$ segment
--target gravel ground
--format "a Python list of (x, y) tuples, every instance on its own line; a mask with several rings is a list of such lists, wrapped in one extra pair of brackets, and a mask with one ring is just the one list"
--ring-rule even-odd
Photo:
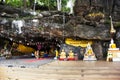
[(40, 66), (54, 61), (54, 59), (41, 59), (29, 58), (21, 57), (23, 58), (18, 57), (20, 58), (16, 57), (15, 57), (11, 59), (5, 59), (4, 57), (0, 57), (0, 66), (11, 67), (15, 67), (28, 68), (38, 68)]

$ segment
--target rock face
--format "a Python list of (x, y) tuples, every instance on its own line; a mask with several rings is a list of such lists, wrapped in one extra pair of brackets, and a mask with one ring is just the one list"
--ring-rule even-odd
[[(95, 23), (91, 24), (91, 22), (86, 22), (82, 20), (79, 23), (79, 20), (74, 20), (72, 19), (73, 17), (69, 18), (69, 16), (67, 17), (66, 15), (66, 23), (63, 26), (63, 23), (61, 23), (61, 19), (62, 19), (61, 15), (59, 15), (58, 18), (52, 18), (50, 15), (48, 18), (44, 17), (40, 19), (38, 19), (39, 21), (39, 23), (35, 23), (40, 26), (34, 26), (36, 25), (32, 22), (31, 21), (33, 20), (29, 20), (27, 21), (26, 19), (24, 26), (22, 26), (20, 30), (23, 33), (19, 33), (19, 32), (18, 28), (14, 28), (14, 26), (12, 29), (12, 22), (8, 21), (5, 23), (0, 25), (2, 26), (0, 28), (1, 32), (1, 36), (6, 36), (4, 37), (16, 39), (19, 38), (24, 39), (28, 39), (28, 40), (33, 38), (36, 37), (52, 37), (50, 38), (59, 37), (57, 38), (62, 37), (60, 38), (67, 37), (77, 37), (85, 39), (90, 39), (97, 40), (95, 39), (102, 40), (110, 40), (110, 35), (109, 31), (110, 29), (110, 25), (108, 26), (103, 25), (105, 24), (97, 24)], [(58, 20), (58, 23), (55, 22)], [(70, 19), (68, 20), (67, 20), (68, 18)], [(2, 20), (1, 22), (3, 22)], [(9, 24), (7, 23), (9, 22)]]
[[(37, 23), (37, 26), (34, 26), (32, 20), (33, 19), (27, 20), (25, 20), (25, 26), (21, 28), (22, 32), (23, 33), (19, 34), (16, 32), (15, 32), (16, 30), (13, 31), (11, 27), (11, 24), (13, 20), (8, 20), (10, 21), (3, 19), (0, 20), (1, 28), (0, 26), (1, 35), (9, 38), (14, 38), (14, 39), (19, 36), (22, 39), (30, 38), (31, 39), (34, 37), (55, 37), (79, 37), (85, 39), (90, 39), (97, 40), (95, 39), (102, 40), (110, 40), (110, 34), (109, 32), (110, 28), (110, 24), (108, 25), (105, 24), (105, 20), (110, 14), (113, 15), (114, 20), (119, 20), (120, 4), (120, 0), (76, 0), (75, 2), (74, 13), (75, 11), (75, 16), (71, 16), (65, 13), (64, 15), (64, 17), (62, 12), (54, 11), (44, 11), (38, 14), (41, 14), (41, 17), (37, 16), (34, 18), (38, 18), (39, 23)], [(117, 35), (119, 35), (118, 32)]]
[(106, 26), (102, 25), (98, 27), (90, 26), (88, 25), (78, 24), (74, 27), (72, 29), (71, 24), (68, 24), (65, 28), (66, 35), (68, 36), (72, 35), (70, 36), (75, 36), (85, 39), (91, 39), (98, 40), (96, 39), (103, 40), (109, 40), (110, 38), (109, 30), (110, 28)]
[(103, 50), (102, 44), (99, 40), (99, 42), (94, 42), (93, 46), (91, 47), (93, 47), (93, 51), (94, 51), (97, 58), (99, 60), (103, 59), (104, 56), (103, 55), (104, 51)]
[(95, 11), (95, 12), (98, 11), (104, 12), (106, 14), (106, 18), (107, 17), (110, 15), (114, 16), (114, 20), (120, 20), (120, 15), (119, 17), (120, 9), (120, 0), (76, 0), (74, 10), (76, 15), (81, 15), (79, 16), (83, 15), (81, 16), (85, 15), (90, 12)]
[(116, 20), (120, 20), (120, 14), (119, 16), (120, 12), (120, 0), (114, 0), (114, 8), (113, 13), (114, 17)]

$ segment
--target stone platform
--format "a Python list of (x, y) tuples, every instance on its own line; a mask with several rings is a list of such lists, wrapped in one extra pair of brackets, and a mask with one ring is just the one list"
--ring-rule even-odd
[(106, 57), (109, 57), (111, 53), (112, 57), (112, 61), (120, 61), (120, 50), (116, 48), (117, 49), (109, 49), (108, 52), (108, 56)]

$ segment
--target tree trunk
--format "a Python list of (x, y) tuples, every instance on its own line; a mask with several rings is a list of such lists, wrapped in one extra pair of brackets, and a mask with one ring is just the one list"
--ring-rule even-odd
[(32, 8), (34, 4), (34, 0), (29, 0), (30, 6), (30, 8)]
[(25, 10), (27, 8), (27, 4), (26, 0), (23, 0), (23, 5)]

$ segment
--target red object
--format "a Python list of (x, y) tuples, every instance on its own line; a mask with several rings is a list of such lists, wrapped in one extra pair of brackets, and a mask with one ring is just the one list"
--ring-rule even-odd
[(77, 62), (78, 59), (78, 55), (76, 53), (75, 55), (75, 59)]
[(41, 60), (45, 59), (44, 58), (41, 58), (37, 59), (25, 60), (25, 62), (33, 62)]
[(60, 61), (67, 61), (67, 58), (59, 58)]
[(74, 61), (76, 59), (74, 58), (68, 58), (69, 61)]

